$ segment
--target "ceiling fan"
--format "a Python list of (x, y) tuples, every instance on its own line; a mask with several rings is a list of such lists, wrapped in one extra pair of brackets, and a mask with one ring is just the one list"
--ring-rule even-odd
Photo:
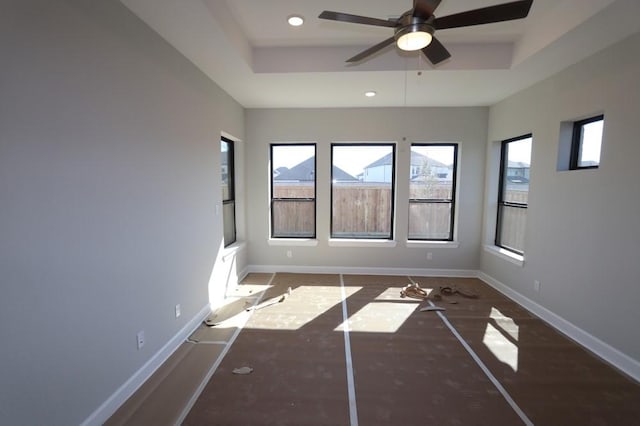
[(386, 20), (337, 12), (323, 11), (318, 18), (343, 22), (394, 28), (394, 36), (350, 58), (345, 62), (358, 62), (395, 42), (400, 49), (408, 51), (421, 50), (431, 63), (435, 65), (447, 59), (451, 56), (449, 52), (433, 34), (438, 30), (486, 24), (525, 18), (529, 13), (533, 0), (523, 0), (472, 10), (438, 18), (433, 14), (442, 0), (414, 0), (412, 9), (402, 14), (399, 18)]

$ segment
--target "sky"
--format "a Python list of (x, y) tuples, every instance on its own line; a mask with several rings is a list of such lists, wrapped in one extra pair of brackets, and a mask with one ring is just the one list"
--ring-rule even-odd
[(603, 133), (603, 121), (597, 121), (584, 125), (583, 130), (583, 141), (580, 159), (582, 162), (591, 161), (599, 162), (600, 158), (602, 137)]
[[(389, 145), (377, 147), (370, 145), (366, 147), (358, 146), (338, 146), (334, 152), (334, 164), (341, 169), (355, 177), (359, 174), (363, 172), (363, 168), (389, 153), (390, 149)], [(312, 146), (279, 145), (274, 147), (274, 169), (281, 167), (291, 168), (312, 156), (314, 151)], [(451, 164), (452, 160), (447, 153), (432, 149), (431, 148), (429, 157), (446, 164)]]
[[(341, 146), (335, 149), (334, 164), (354, 177), (363, 172), (364, 167), (389, 153), (389, 147), (375, 147)], [(274, 169), (285, 167), (290, 168), (311, 157), (314, 153), (314, 145), (276, 145), (274, 149)], [(583, 148), (581, 152), (581, 161), (599, 161), (600, 157), (602, 135), (603, 131), (603, 121), (598, 121), (584, 125)], [(510, 144), (509, 157), (511, 161), (521, 162), (531, 164), (531, 155), (532, 137)], [(428, 156), (444, 164), (451, 164), (452, 162), (450, 150), (441, 150), (431, 147)], [(418, 149), (421, 153), (426, 154), (422, 150)]]
[(508, 146), (508, 161), (520, 162), (531, 165), (531, 154), (532, 138), (530, 137), (528, 138), (509, 143)]

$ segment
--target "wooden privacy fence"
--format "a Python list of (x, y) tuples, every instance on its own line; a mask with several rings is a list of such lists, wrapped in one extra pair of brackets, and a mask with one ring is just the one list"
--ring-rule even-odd
[[(391, 235), (392, 193), (390, 185), (377, 183), (350, 182), (333, 185), (332, 235), (341, 237), (360, 236), (385, 238)], [(312, 235), (315, 228), (315, 202), (304, 199), (314, 199), (314, 186), (305, 182), (296, 183), (286, 182), (274, 184), (274, 194), (272, 223), (274, 236), (299, 236)], [(430, 238), (443, 239), (448, 237), (451, 205), (447, 203), (441, 204), (432, 204), (411, 204), (409, 223), (409, 235), (415, 238)], [(411, 198), (451, 198), (451, 184), (411, 184)]]
[[(357, 237), (386, 238), (392, 233), (390, 228), (392, 209), (391, 189), (389, 185), (370, 183), (357, 182), (333, 185), (332, 235), (342, 237)], [(315, 196), (313, 184), (305, 183), (281, 183), (274, 185), (274, 198), (288, 199), (288, 201), (273, 200), (273, 236), (313, 236), (315, 231)], [(449, 239), (451, 219), (451, 203), (409, 202), (409, 239)], [(500, 236), (502, 244), (523, 251), (527, 209), (506, 207), (503, 210)], [(432, 199), (448, 200), (451, 196), (451, 185), (446, 183), (412, 183), (410, 189), (410, 197), (417, 200)], [(508, 189), (505, 199), (512, 202), (527, 203), (528, 197), (528, 190)]]
[[(500, 221), (500, 241), (501, 245), (515, 249), (520, 251), (524, 251), (525, 232), (526, 225), (527, 209), (525, 208), (503, 206)], [(508, 187), (505, 196), (505, 201), (524, 204), (528, 204), (528, 189), (517, 189)]]
[(392, 210), (391, 189), (390, 185), (351, 185), (333, 185), (333, 194), (332, 235), (341, 237), (360, 236), (387, 238), (392, 234), (390, 229)]

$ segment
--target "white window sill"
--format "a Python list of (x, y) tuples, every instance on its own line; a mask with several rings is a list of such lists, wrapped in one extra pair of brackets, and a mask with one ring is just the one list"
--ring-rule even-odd
[(460, 244), (456, 241), (425, 241), (409, 240), (405, 243), (407, 248), (458, 248)]
[(246, 243), (244, 241), (240, 242), (237, 241), (235, 242), (229, 246), (224, 248), (222, 252), (221, 258), (223, 262), (225, 262), (230, 258), (236, 255), (238, 251), (242, 250), (246, 247)]
[(309, 238), (268, 238), (268, 245), (273, 246), (318, 246), (318, 240)]
[(524, 256), (517, 254), (494, 245), (485, 245), (483, 250), (498, 257), (521, 267), (525, 266), (524, 265)]
[(332, 247), (365, 247), (388, 248), (392, 248), (397, 246), (397, 242), (393, 240), (379, 239), (345, 239), (335, 238), (328, 240), (328, 245)]

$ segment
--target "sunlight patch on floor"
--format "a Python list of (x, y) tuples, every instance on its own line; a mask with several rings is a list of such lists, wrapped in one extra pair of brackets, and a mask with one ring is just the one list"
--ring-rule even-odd
[[(333, 308), (341, 310), (342, 296), (340, 287), (334, 286), (303, 286), (292, 288), (291, 294), (283, 301), (254, 311), (252, 317), (244, 327), (248, 329), (293, 330), (297, 330), (319, 318)], [(345, 293), (348, 298), (363, 287), (345, 287)], [(264, 304), (266, 300), (262, 300), (260, 305)], [(278, 299), (277, 295), (272, 299)]]
[(519, 326), (514, 322), (512, 318), (508, 317), (503, 314), (496, 308), (492, 308), (490, 318), (495, 323), (495, 327), (491, 322), (488, 321), (483, 338), (483, 342), (496, 358), (510, 366), (515, 373), (518, 369), (518, 346), (515, 344), (518, 342)]
[[(387, 333), (396, 333), (409, 317), (418, 307), (420, 303), (417, 300), (415, 303), (411, 302), (379, 302), (369, 303), (349, 318), (348, 323), (350, 331), (355, 332)], [(335, 329), (337, 331), (344, 331), (345, 322)]]

